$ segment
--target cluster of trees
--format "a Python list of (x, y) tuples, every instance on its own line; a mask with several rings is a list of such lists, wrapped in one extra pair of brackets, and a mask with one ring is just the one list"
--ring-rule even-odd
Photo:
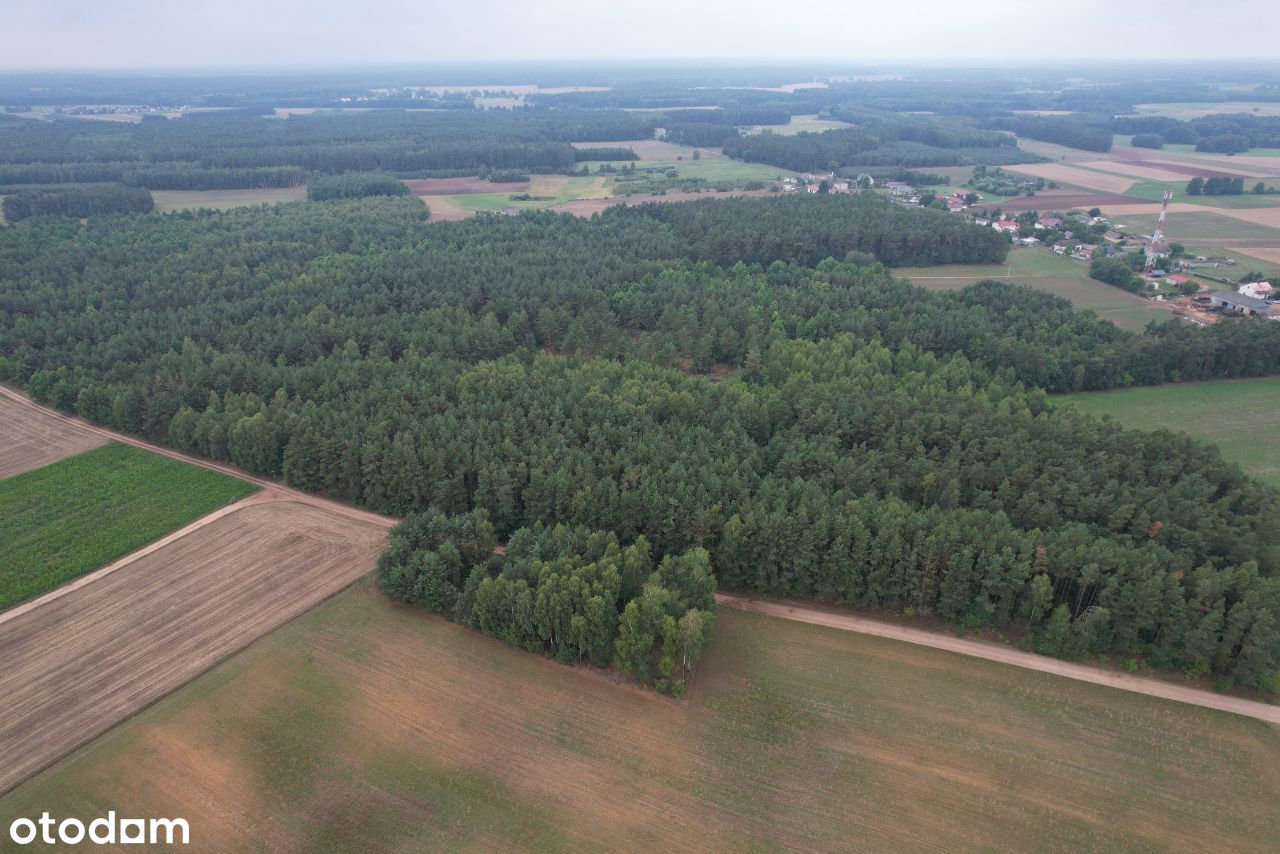
[(496, 533), (485, 509), (449, 517), (436, 509), (408, 516), (391, 531), (388, 547), (379, 557), (375, 575), (380, 589), (388, 596), (446, 616), (520, 648), (569, 662), (589, 662), (598, 667), (616, 666), (661, 691), (681, 696), (708, 639), (713, 622), (715, 581), (706, 549), (697, 548), (666, 556), (655, 565), (650, 546), (642, 535), (623, 547), (614, 533), (575, 526), (537, 524), (512, 532), (504, 548), (496, 551)]
[(1139, 133), (1132, 136), (1131, 142), (1132, 146), (1136, 147), (1154, 149), (1161, 149), (1165, 142), (1164, 137), (1157, 133)]
[(307, 171), (295, 166), (232, 169), (210, 169), (193, 162), (174, 161), (157, 164), (147, 164), (125, 161), (121, 162), (57, 163), (20, 163), (0, 164), (0, 185), (87, 183), (113, 182), (156, 190), (203, 190), (283, 187), (296, 186), (306, 182)]
[(1141, 293), (1146, 289), (1143, 280), (1137, 273), (1143, 267), (1143, 257), (1141, 253), (1127, 253), (1121, 256), (1108, 256), (1097, 254), (1090, 262), (1089, 275), (1093, 278), (1134, 293)]
[(1109, 128), (1093, 124), (1074, 116), (1054, 116), (1011, 115), (997, 117), (987, 121), (986, 126), (1014, 132), (1019, 136), (1090, 151), (1105, 152), (1110, 151), (1113, 141), (1113, 133)]
[(63, 216), (79, 218), (95, 215), (121, 213), (147, 213), (154, 210), (154, 202), (149, 190), (118, 184), (92, 184), (76, 186), (22, 188), (4, 196), (2, 206), (5, 221), (14, 222), (37, 216)]
[(575, 159), (580, 162), (587, 161), (635, 161), (640, 159), (636, 152), (631, 147), (612, 147), (593, 146), (589, 147), (575, 147)]
[(854, 128), (786, 135), (768, 132), (738, 137), (722, 143), (726, 154), (744, 160), (766, 163), (794, 170), (835, 170), (849, 166), (901, 166), (907, 168), (975, 163), (1015, 163), (1040, 158), (1018, 151), (1014, 138), (993, 131), (980, 129), (970, 120), (932, 116), (910, 116), (884, 115), (862, 111), (836, 112), (836, 117), (856, 123)]
[(1218, 176), (1206, 178), (1197, 176), (1191, 179), (1186, 186), (1186, 195), (1239, 195), (1244, 193), (1244, 179), (1240, 177), (1233, 178), (1224, 176)]
[[(391, 513), (486, 511), (497, 539), (539, 524), (610, 532), (623, 544), (645, 537), (656, 565), (705, 550), (722, 585), (929, 609), (958, 620), (1036, 629), (1049, 644), (1158, 654), (1173, 625), (1202, 628), (1202, 644), (1168, 648), (1168, 662), (1260, 685), (1280, 658), (1276, 610), (1276, 497), (1208, 447), (1174, 434), (1132, 432), (1050, 404), (1042, 389), (1102, 388), (1136, 382), (1273, 372), (1280, 363), (1280, 330), (1261, 320), (1198, 328), (1172, 323), (1135, 336), (1050, 296), (995, 282), (935, 295), (895, 280), (866, 250), (921, 260), (987, 252), (988, 228), (936, 232), (959, 218), (897, 208), (872, 199), (741, 199), (613, 209), (588, 220), (543, 212), (428, 225), (416, 199), (385, 198), (103, 221), (31, 220), (0, 230), (0, 374), (40, 398), (99, 422)], [(512, 622), (512, 608), (535, 600), (542, 576), (487, 564), (483, 544), (456, 565), (441, 544), (417, 560), (408, 595), (458, 608), (475, 565), (487, 566), (468, 615), (484, 630), (561, 655), (534, 623)], [(621, 600), (613, 661), (674, 687), (680, 668), (664, 673), (663, 658), (680, 650), (679, 608), (642, 593), (634, 611)], [(939, 525), (958, 546), (954, 554), (927, 537)], [(555, 583), (590, 590), (595, 576)], [(857, 524), (836, 525), (842, 507)]]
[(1194, 144), (1197, 151), (1230, 154), (1242, 152), (1254, 147), (1280, 147), (1280, 117), (1243, 113), (1218, 113), (1187, 120), (1154, 116), (1119, 116), (1112, 120), (1111, 127), (1116, 133), (1135, 133), (1134, 146), (1139, 145), (1138, 136), (1142, 136), (1146, 142), (1158, 137), (1161, 143)]
[(402, 181), (391, 175), (383, 173), (356, 173), (352, 172), (338, 175), (318, 176), (307, 185), (307, 198), (312, 201), (321, 201), (335, 199), (348, 199), (372, 196), (400, 196), (408, 194), (408, 188)]

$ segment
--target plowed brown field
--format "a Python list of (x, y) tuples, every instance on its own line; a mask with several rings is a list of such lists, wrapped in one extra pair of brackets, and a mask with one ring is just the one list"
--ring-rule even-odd
[(4, 791), (370, 571), (386, 536), (384, 527), (287, 500), (272, 501), (269, 493), (257, 496), (155, 550), (144, 550), (82, 584), (0, 618), (0, 696), (5, 700), (0, 722), (0, 792)]
[(25, 406), (0, 395), (0, 479), (43, 466), (69, 456), (106, 444), (106, 438), (60, 420), (40, 410)]

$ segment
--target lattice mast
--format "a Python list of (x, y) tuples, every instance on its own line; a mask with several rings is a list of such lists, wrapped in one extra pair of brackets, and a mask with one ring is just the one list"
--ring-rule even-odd
[(1166, 219), (1168, 205), (1173, 195), (1172, 190), (1164, 191), (1161, 210), (1158, 216), (1156, 228), (1151, 240), (1147, 247), (1145, 273), (1150, 274), (1156, 267), (1158, 259), (1158, 246), (1163, 243), (1164, 235), (1163, 231)]

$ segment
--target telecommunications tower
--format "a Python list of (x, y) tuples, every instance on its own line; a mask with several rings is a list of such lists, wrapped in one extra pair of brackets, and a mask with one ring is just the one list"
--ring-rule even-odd
[(1159, 254), (1159, 245), (1163, 243), (1163, 230), (1166, 218), (1168, 205), (1172, 197), (1172, 190), (1164, 191), (1161, 210), (1158, 216), (1156, 228), (1147, 249), (1144, 273), (1148, 275), (1156, 268)]

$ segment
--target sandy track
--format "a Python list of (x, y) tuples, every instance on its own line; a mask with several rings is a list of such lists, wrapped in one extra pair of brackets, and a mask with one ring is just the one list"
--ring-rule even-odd
[(289, 500), (249, 500), (158, 548), (131, 556), (124, 565), (0, 623), (0, 697), (4, 697), (4, 713), (0, 718), (0, 793), (26, 778), (275, 628), (292, 619), (370, 571), (386, 536), (382, 524), (335, 516), (326, 510)]
[(40, 467), (58, 460), (106, 444), (107, 438), (48, 415), (40, 410), (25, 406), (9, 398), (0, 396), (0, 454), (0, 479)]
[(1245, 699), (1218, 694), (1180, 685), (1101, 670), (997, 645), (954, 637), (892, 624), (836, 611), (719, 593), (715, 597), (718, 604), (766, 615), (891, 639), (980, 658), (1081, 681), (1242, 715), (1280, 725), (1280, 707)]

